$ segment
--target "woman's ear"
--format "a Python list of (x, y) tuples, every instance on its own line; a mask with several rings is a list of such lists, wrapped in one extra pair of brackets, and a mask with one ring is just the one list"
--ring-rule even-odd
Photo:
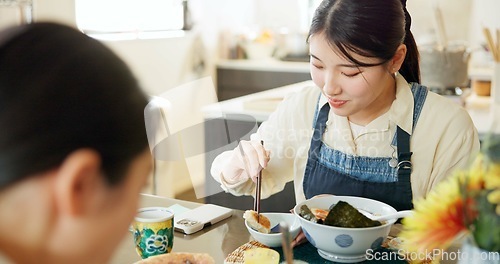
[(101, 157), (96, 151), (89, 149), (79, 149), (69, 154), (60, 166), (56, 175), (55, 196), (57, 207), (61, 213), (72, 216), (78, 216), (85, 213), (86, 210), (97, 197), (95, 197), (102, 188), (103, 181), (101, 167)]
[(396, 73), (401, 67), (402, 63), (403, 63), (406, 56), (407, 50), (407, 48), (405, 44), (400, 44), (396, 51), (394, 56), (393, 57), (390, 61), (389, 70), (392, 74)]

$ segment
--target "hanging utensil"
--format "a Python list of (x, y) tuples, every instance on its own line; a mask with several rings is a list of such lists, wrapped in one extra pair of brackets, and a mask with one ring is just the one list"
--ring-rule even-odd
[(438, 36), (439, 50), (442, 50), (442, 55), (445, 62), (444, 64), (448, 66), (450, 65), (450, 59), (448, 54), (446, 50), (448, 46), (448, 41), (443, 18), (442, 13), (437, 1), (434, 1), (434, 15), (436, 27), (436, 31)]
[(447, 47), (448, 43), (447, 36), (444, 24), (442, 13), (437, 1), (434, 1), (433, 4), (434, 14), (435, 24), (437, 36), (438, 43), (440, 47), (440, 48), (444, 49)]
[(487, 43), (488, 47), (488, 48), (490, 51), (494, 60), (498, 62), (499, 60), (500, 62), (500, 54), (498, 54), (499, 50), (498, 50), (492, 35), (489, 29), (489, 28), (483, 26), (483, 33)]

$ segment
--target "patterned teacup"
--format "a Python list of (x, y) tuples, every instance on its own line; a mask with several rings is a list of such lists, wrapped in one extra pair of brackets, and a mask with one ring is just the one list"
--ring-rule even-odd
[(173, 245), (174, 231), (174, 213), (166, 208), (162, 207), (147, 207), (143, 208), (140, 208), (134, 220), (132, 225), (134, 232), (134, 242), (136, 250), (140, 257), (144, 259), (156, 255), (170, 253)]

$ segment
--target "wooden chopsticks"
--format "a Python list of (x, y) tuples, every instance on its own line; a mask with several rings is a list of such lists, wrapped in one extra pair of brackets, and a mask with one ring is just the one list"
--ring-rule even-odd
[(483, 33), (486, 39), (487, 45), (492, 55), (495, 62), (500, 62), (500, 29), (495, 29), (495, 34), (496, 42), (492, 34), (489, 29), (490, 28), (484, 27), (483, 28)]
[[(262, 169), (257, 177), (257, 179), (255, 192), (254, 205), (254, 211), (258, 212), (257, 213), (257, 222), (260, 223), (260, 209), (261, 191), (262, 172)], [(262, 146), (264, 145), (264, 141), (262, 139), (261, 142)]]

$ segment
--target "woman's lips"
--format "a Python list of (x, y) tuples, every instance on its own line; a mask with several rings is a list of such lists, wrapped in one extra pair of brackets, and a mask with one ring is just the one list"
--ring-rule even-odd
[(344, 100), (332, 99), (328, 99), (328, 101), (331, 107), (338, 108), (342, 107), (344, 104), (348, 102), (349, 101)]

